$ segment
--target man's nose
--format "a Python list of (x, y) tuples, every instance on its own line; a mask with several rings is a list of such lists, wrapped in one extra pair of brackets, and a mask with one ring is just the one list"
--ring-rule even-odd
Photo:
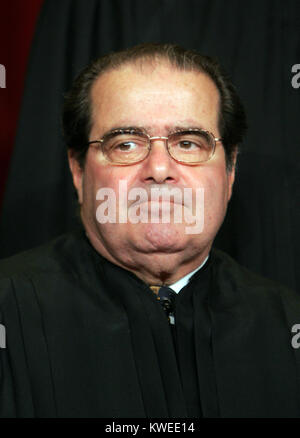
[(169, 182), (176, 179), (176, 172), (174, 168), (176, 164), (169, 154), (167, 148), (166, 139), (161, 139), (155, 138), (151, 140), (151, 149), (149, 154), (147, 158), (144, 163), (144, 174), (145, 180), (151, 181), (155, 181), (157, 183)]

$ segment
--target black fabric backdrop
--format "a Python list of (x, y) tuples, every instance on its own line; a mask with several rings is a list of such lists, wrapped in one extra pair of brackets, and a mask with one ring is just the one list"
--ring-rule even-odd
[(300, 291), (299, 249), (300, 245), (300, 132), (299, 128), (300, 102), (300, 90), (292, 87), (292, 66), (300, 62), (300, 2), (296, 0), (252, 0), (248, 1), (224, 0), (45, 0), (39, 20), (32, 48), (17, 136), (2, 212), (0, 235), (0, 256), (4, 257), (44, 242), (76, 225), (76, 202), (67, 163), (60, 122), (63, 94), (69, 87), (73, 78), (90, 60), (109, 51), (127, 47), (144, 41), (175, 42), (189, 48), (195, 48), (206, 54), (217, 56), (230, 73), (245, 104), (249, 123), (249, 130), (240, 155), (234, 192), (225, 221), (216, 239), (216, 246), (226, 251), (244, 265), (255, 271)]

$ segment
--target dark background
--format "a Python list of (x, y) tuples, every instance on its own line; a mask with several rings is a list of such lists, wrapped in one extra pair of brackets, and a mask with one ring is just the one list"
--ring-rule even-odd
[[(44, 242), (76, 225), (75, 210), (76, 203), (67, 164), (65, 147), (62, 140), (60, 119), (63, 94), (69, 87), (73, 78), (90, 60), (107, 52), (147, 41), (178, 43), (188, 48), (196, 48), (202, 53), (218, 57), (232, 77), (246, 108), (248, 116), (249, 130), (240, 155), (234, 192), (225, 221), (216, 239), (216, 246), (226, 251), (250, 269), (282, 283), (300, 292), (299, 248), (300, 244), (300, 90), (292, 87), (292, 65), (300, 63), (300, 2), (296, 0), (104, 0), (26, 0), (1, 5), (1, 42), (0, 63), (5, 65), (7, 72), (7, 89), (0, 89), (1, 125), (0, 129), (1, 191), (6, 183), (0, 222), (0, 257), (5, 257)], [(27, 57), (36, 18), (42, 4), (31, 48), (20, 113), (19, 109)], [(15, 135), (18, 113), (19, 117)]]

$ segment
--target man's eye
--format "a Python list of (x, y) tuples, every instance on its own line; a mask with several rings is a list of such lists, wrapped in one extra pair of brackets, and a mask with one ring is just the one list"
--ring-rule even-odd
[(200, 147), (200, 145), (199, 145), (194, 142), (189, 141), (185, 140), (187, 141), (180, 141), (179, 144), (178, 144), (181, 149), (188, 150), (192, 150), (196, 149)]
[(122, 142), (124, 143), (117, 144), (115, 148), (116, 149), (123, 152), (131, 152), (137, 148), (137, 144), (134, 142)]

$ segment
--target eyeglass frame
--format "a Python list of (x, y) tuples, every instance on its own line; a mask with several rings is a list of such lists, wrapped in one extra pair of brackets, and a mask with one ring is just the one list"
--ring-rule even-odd
[[(147, 132), (138, 130), (135, 128), (127, 128), (121, 129), (122, 128), (111, 131), (104, 134), (101, 139), (89, 141), (87, 144), (88, 145), (96, 143), (100, 143), (102, 152), (106, 160), (114, 165), (121, 166), (127, 166), (136, 164), (141, 162), (145, 160), (150, 155), (151, 149), (151, 142), (154, 140), (166, 140), (165, 143), (166, 148), (169, 155), (173, 160), (179, 163), (188, 165), (195, 166), (209, 161), (214, 155), (216, 148), (216, 143), (223, 140), (222, 138), (215, 137), (214, 134), (207, 130), (196, 128), (190, 128), (179, 130), (172, 132), (167, 136), (157, 136), (151, 137)], [(103, 144), (107, 136), (119, 133), (125, 133), (130, 132), (131, 130), (133, 134), (142, 135), (148, 138), (148, 151), (147, 155), (143, 158), (137, 161), (130, 163), (120, 163), (110, 160), (103, 150)], [(184, 133), (186, 132), (193, 132), (204, 133), (208, 134), (213, 141), (213, 146), (211, 156), (207, 160), (196, 162), (188, 162), (180, 160), (174, 158), (170, 152), (168, 143), (169, 137), (175, 134), (180, 133)]]

